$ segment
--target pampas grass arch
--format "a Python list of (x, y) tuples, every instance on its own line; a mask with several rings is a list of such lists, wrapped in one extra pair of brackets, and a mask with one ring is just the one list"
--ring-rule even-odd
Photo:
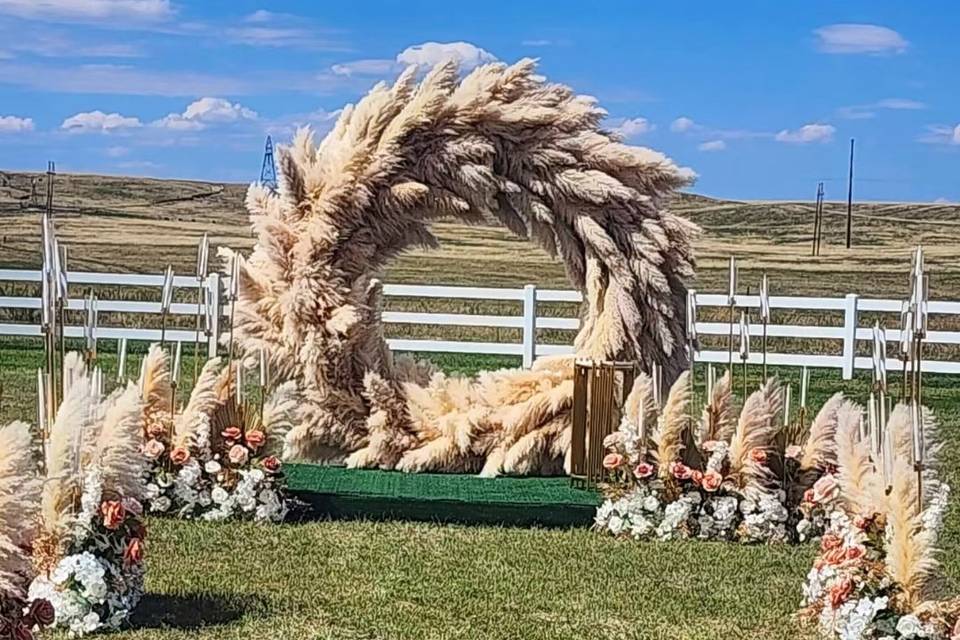
[(296, 381), (301, 397), (298, 420), (286, 441), (287, 458), (404, 470), (481, 471), (485, 474), (559, 472), (568, 461), (573, 384), (573, 358), (541, 359), (530, 369), (483, 373), (475, 380), (447, 377), (427, 363), (390, 355), (379, 318), (381, 288), (375, 277), (390, 260), (409, 247), (436, 247), (429, 225), (436, 218), (454, 218), (474, 224), (489, 216), (562, 260), (572, 284), (584, 292), (583, 324), (574, 344), (578, 358), (637, 360), (646, 371), (659, 364), (669, 385), (685, 368), (685, 278), (693, 275), (691, 240), (698, 228), (664, 209), (665, 197), (693, 181), (693, 173), (648, 149), (625, 145), (599, 125), (606, 113), (591, 99), (536, 75), (534, 60), (480, 66), (461, 79), (454, 62), (439, 64), (418, 81), (417, 68), (406, 69), (392, 85), (379, 83), (358, 104), (345, 107), (331, 132), (317, 145), (309, 129), (299, 131), (291, 146), (279, 149), (280, 187), (276, 195), (260, 184), (251, 186), (246, 200), (257, 241), (251, 256), (241, 262), (232, 340), (252, 368), (263, 349), (276, 378)]

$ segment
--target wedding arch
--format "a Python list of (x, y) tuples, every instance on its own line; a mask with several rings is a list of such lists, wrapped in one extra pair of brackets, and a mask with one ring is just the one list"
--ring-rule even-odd
[(416, 67), (405, 70), (393, 84), (379, 83), (362, 100), (343, 109), (332, 131), (317, 145), (309, 129), (300, 130), (290, 146), (278, 149), (280, 184), (277, 194), (258, 184), (250, 187), (246, 202), (257, 241), (251, 255), (240, 263), (232, 341), (251, 366), (263, 350), (276, 377), (297, 382), (300, 395), (297, 424), (285, 442), (288, 458), (408, 471), (480, 472), (485, 475), (561, 472), (569, 460), (573, 357), (539, 359), (532, 369), (486, 372), (473, 379), (445, 376), (427, 362), (391, 355), (382, 334), (378, 272), (406, 248), (437, 246), (429, 224), (440, 217), (476, 223), (489, 216), (562, 260), (571, 283), (584, 293), (582, 325), (574, 343), (577, 358), (638, 360), (647, 371), (656, 363), (668, 384), (686, 368), (685, 338), (686, 279), (694, 274), (691, 241), (698, 228), (665, 209), (665, 198), (692, 181), (693, 173), (653, 150), (627, 145), (600, 126), (605, 114), (594, 99), (538, 76), (532, 59), (510, 65), (489, 63), (462, 77), (453, 61), (436, 66), (419, 81)]

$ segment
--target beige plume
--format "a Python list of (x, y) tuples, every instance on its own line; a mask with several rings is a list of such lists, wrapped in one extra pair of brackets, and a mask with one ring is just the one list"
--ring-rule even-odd
[(24, 551), (32, 542), (41, 487), (36, 465), (32, 455), (32, 440), (29, 426), (21, 421), (0, 427), (0, 600), (23, 596), (25, 587), (31, 576), (31, 561)]

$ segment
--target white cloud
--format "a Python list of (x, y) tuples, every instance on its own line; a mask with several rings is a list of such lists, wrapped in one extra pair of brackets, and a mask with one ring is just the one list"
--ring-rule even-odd
[(825, 53), (840, 54), (876, 54), (903, 53), (907, 48), (909, 43), (896, 31), (883, 26), (868, 24), (832, 24), (813, 30), (817, 40), (816, 46), (818, 50)]
[(0, 0), (0, 14), (10, 15), (23, 18), (57, 22), (121, 21), (138, 22), (152, 22), (164, 20), (173, 16), (175, 12), (169, 0)]
[(73, 132), (82, 133), (98, 132), (105, 133), (120, 130), (139, 127), (143, 125), (138, 118), (124, 116), (118, 113), (105, 113), (99, 110), (78, 113), (64, 120), (60, 128)]
[(949, 125), (930, 125), (926, 127), (927, 132), (916, 139), (921, 142), (931, 144), (954, 145), (960, 145), (960, 124), (955, 126)]
[(399, 65), (395, 60), (385, 59), (365, 59), (350, 62), (332, 65), (331, 70), (334, 74), (342, 76), (351, 76), (355, 75), (362, 76), (370, 75), (375, 76), (386, 75), (397, 69)]
[(18, 133), (32, 131), (34, 130), (34, 121), (30, 118), (23, 118), (15, 116), (0, 116), (0, 133)]
[(672, 121), (670, 125), (670, 131), (677, 133), (683, 133), (691, 130), (698, 126), (696, 124), (691, 118), (685, 117), (679, 117)]
[(947, 198), (943, 197), (940, 197), (933, 200), (933, 204), (955, 204), (955, 203)]
[(807, 124), (795, 130), (782, 130), (776, 134), (775, 140), (779, 142), (803, 144), (818, 142), (824, 143), (831, 141), (836, 130), (832, 125), (817, 123)]
[(869, 119), (875, 117), (878, 110), (920, 110), (928, 108), (926, 104), (916, 100), (900, 98), (886, 98), (869, 104), (848, 106), (837, 109), (837, 114), (841, 117), (847, 119)]
[(522, 41), (521, 45), (525, 46), (534, 47), (538, 47), (549, 46), (553, 44), (553, 41), (546, 39), (528, 39)]
[(721, 151), (726, 149), (726, 143), (722, 140), (713, 140), (704, 142), (697, 146), (700, 151), (708, 152)]
[(646, 118), (639, 117), (626, 119), (612, 130), (626, 138), (637, 137), (655, 130), (655, 126), (649, 122)]
[(175, 130), (199, 130), (205, 128), (208, 124), (221, 123), (232, 123), (240, 121), (257, 119), (258, 113), (237, 103), (232, 103), (225, 99), (212, 97), (205, 97), (197, 100), (188, 105), (182, 114), (172, 113), (152, 123), (153, 126)]
[(112, 146), (105, 149), (104, 152), (107, 157), (114, 158), (118, 158), (126, 156), (130, 151), (128, 147), (118, 146)]
[(485, 50), (470, 43), (460, 41), (447, 43), (429, 42), (409, 47), (397, 55), (397, 62), (407, 65), (431, 66), (450, 60), (456, 61), (462, 71), (466, 71), (485, 63), (497, 61), (496, 57)]

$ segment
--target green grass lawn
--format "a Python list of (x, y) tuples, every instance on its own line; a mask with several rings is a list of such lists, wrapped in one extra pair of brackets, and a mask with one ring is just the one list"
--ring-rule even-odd
[[(809, 637), (791, 621), (814, 550), (811, 545), (756, 547), (700, 542), (643, 543), (619, 541), (582, 529), (511, 528), (394, 522), (334, 521), (264, 526), (150, 520), (147, 594), (129, 629), (111, 638), (159, 640), (253, 638), (286, 639), (359, 638), (519, 638), (758, 639), (771, 640)], [(41, 352), (25, 343), (0, 343), (0, 372), (6, 391), (0, 421), (33, 416), (33, 386)], [(925, 376), (926, 399), (943, 424), (945, 478), (960, 488), (960, 380), (952, 376)], [(845, 383), (834, 372), (816, 372), (810, 389), (814, 407), (839, 389), (862, 401), (869, 384), (865, 376)], [(960, 580), (960, 513), (953, 499), (943, 541), (945, 570), (955, 592)], [(442, 367), (464, 373), (517, 363), (509, 358), (477, 358), (453, 355), (435, 357)], [(783, 368), (776, 373), (793, 384), (795, 399), (798, 371)], [(113, 355), (106, 353), (101, 358), (112, 380)]]

